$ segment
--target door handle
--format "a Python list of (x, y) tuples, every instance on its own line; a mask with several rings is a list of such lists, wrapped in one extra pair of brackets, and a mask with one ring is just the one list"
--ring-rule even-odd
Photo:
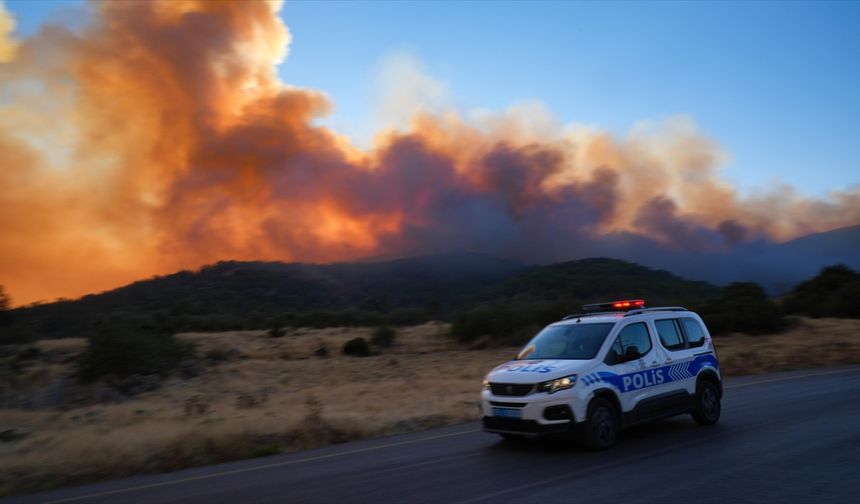
[(667, 358), (665, 362), (667, 364), (671, 363), (672, 361), (672, 359), (671, 358)]
[(657, 361), (653, 361), (650, 365), (651, 367), (655, 367), (659, 366), (659, 362)]

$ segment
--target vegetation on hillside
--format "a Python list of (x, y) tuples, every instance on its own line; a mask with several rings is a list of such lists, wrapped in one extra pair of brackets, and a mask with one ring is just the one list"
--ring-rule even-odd
[(412, 325), (430, 320), (450, 320), (479, 306), (510, 305), (514, 311), (525, 305), (554, 315), (575, 310), (581, 303), (613, 296), (640, 295), (654, 301), (697, 300), (715, 296), (719, 289), (706, 283), (688, 281), (671, 274), (627, 262), (608, 259), (591, 259), (546, 266), (528, 267), (479, 255), (456, 254), (385, 262), (324, 265), (222, 262), (195, 272), (185, 272), (136, 283), (120, 289), (75, 300), (14, 309), (15, 319), (0, 338), (34, 339), (85, 336), (109, 313), (112, 320), (131, 325), (153, 324), (172, 332), (217, 331), (281, 327), (388, 326)]
[[(87, 337), (104, 321), (129, 327), (157, 327), (162, 333), (199, 332), (269, 328), (273, 337), (285, 336), (287, 327), (376, 327), (413, 325), (432, 320), (452, 321), (452, 335), (462, 343), (485, 338), (501, 343), (519, 344), (544, 325), (578, 310), (583, 303), (624, 298), (645, 298), (649, 306), (680, 305), (699, 311), (715, 335), (736, 332), (757, 334), (785, 329), (785, 314), (799, 313), (814, 316), (859, 317), (856, 300), (860, 291), (860, 275), (844, 266), (831, 266), (787, 295), (784, 303), (776, 303), (755, 283), (737, 283), (721, 288), (702, 282), (685, 280), (670, 273), (614, 259), (589, 259), (529, 268), (473, 255), (452, 255), (377, 263), (318, 266), (274, 263), (219, 263), (194, 273), (186, 272), (137, 283), (117, 290), (73, 300), (0, 312), (0, 343), (13, 343), (44, 338)], [(374, 346), (385, 347), (381, 339)]]

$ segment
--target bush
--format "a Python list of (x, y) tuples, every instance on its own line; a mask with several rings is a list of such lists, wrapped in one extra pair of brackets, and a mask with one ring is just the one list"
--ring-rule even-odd
[(761, 334), (777, 332), (786, 327), (786, 322), (781, 311), (774, 302), (769, 299), (762, 288), (755, 283), (740, 282), (729, 285), (722, 289), (720, 298), (693, 307), (702, 316), (712, 334), (723, 334), (733, 332), (738, 332), (750, 334)]
[(349, 355), (361, 357), (371, 356), (371, 350), (367, 341), (361, 337), (357, 337), (345, 343), (342, 351), (344, 355)]
[(191, 344), (178, 341), (172, 334), (144, 329), (130, 329), (111, 327), (101, 327), (90, 336), (85, 350), (79, 358), (76, 375), (82, 382), (90, 382), (102, 377), (111, 376), (124, 377), (136, 374), (166, 374), (178, 367), (181, 361), (194, 356), (194, 348)]
[(785, 309), (791, 313), (802, 313), (814, 317), (827, 317), (860, 318), (860, 305), (857, 301), (860, 297), (860, 274), (843, 265), (838, 265), (825, 268), (815, 277), (800, 284), (789, 295), (785, 301)]
[(269, 333), (270, 337), (275, 338), (279, 338), (285, 336), (287, 333), (286, 327), (278, 326), (277, 325), (272, 327), (269, 331)]
[(371, 343), (377, 347), (386, 348), (390, 348), (393, 344), (397, 335), (397, 331), (390, 327), (386, 326), (382, 326), (375, 329), (371, 337)]

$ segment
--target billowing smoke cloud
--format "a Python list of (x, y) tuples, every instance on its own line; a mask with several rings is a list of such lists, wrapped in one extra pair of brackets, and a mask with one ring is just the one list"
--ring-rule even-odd
[(6, 9), (2, 2), (0, 2), (0, 63), (10, 61), (14, 56), (18, 45), (12, 37), (12, 34), (15, 28), (15, 20), (12, 16)]
[(537, 261), (571, 258), (590, 254), (600, 239), (620, 233), (643, 233), (669, 249), (720, 252), (752, 240), (777, 240), (860, 222), (860, 193), (840, 193), (826, 200), (809, 200), (787, 186), (751, 199), (741, 199), (717, 173), (725, 154), (683, 117), (638, 127), (622, 138), (594, 129), (557, 126), (547, 112), (534, 104), (467, 120), (453, 113), (415, 112), (407, 129), (380, 131), (372, 148), (363, 150), (315, 122), (331, 105), (322, 93), (292, 88), (278, 79), (275, 66), (286, 57), (290, 34), (279, 18), (277, 2), (172, 1), (94, 4), (94, 19), (79, 28), (48, 26), (18, 45), (16, 53), (3, 52), (8, 15), (0, 13), (0, 54), (10, 54), (0, 68), (0, 280), (19, 302), (84, 294), (144, 277), (224, 259), (296, 260), (317, 262), (456, 250), (472, 250)]

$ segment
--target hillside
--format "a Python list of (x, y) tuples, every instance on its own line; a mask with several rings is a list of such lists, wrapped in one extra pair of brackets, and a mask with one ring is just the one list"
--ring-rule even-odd
[(16, 309), (11, 312), (11, 324), (3, 330), (5, 341), (86, 335), (98, 321), (162, 325), (174, 330), (267, 329), (275, 318), (288, 325), (367, 325), (379, 323), (414, 323), (432, 319), (447, 319), (455, 314), (481, 304), (505, 302), (563, 302), (575, 311), (581, 302), (631, 296), (644, 297), (652, 302), (698, 300), (717, 296), (718, 289), (710, 284), (685, 280), (669, 273), (613, 259), (588, 259), (545, 266), (529, 266), (476, 254), (449, 254), (388, 261), (323, 265), (268, 262), (221, 262), (193, 272), (186, 271), (134, 283), (112, 291), (73, 300)]
[(638, 264), (607, 258), (591, 258), (531, 268), (488, 288), (484, 293), (487, 299), (508, 299), (519, 302), (570, 300), (573, 310), (579, 309), (579, 304), (610, 299), (645, 297), (650, 305), (714, 298), (719, 295), (719, 288), (706, 282), (686, 280), (666, 271), (651, 269)]

